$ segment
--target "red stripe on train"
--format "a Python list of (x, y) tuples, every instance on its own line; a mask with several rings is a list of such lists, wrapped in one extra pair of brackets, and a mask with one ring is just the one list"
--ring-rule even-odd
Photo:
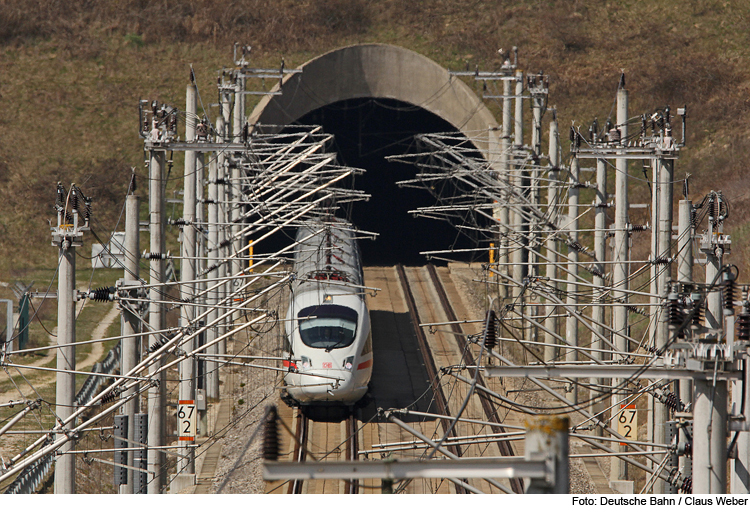
[(371, 359), (368, 360), (363, 362), (358, 365), (357, 370), (365, 369), (366, 368), (372, 365), (373, 361), (372, 357)]
[(286, 368), (290, 368), (297, 369), (297, 367), (295, 363), (291, 361), (285, 360), (283, 362), (283, 366)]

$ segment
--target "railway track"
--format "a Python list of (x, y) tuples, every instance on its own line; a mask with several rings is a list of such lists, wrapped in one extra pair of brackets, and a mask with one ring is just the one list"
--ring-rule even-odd
[[(289, 449), (283, 460), (298, 462), (334, 460), (357, 460), (359, 456), (359, 424), (353, 413), (340, 422), (315, 421), (300, 408), (291, 408), (285, 405), (279, 405), (279, 416), (294, 435), (284, 430), (282, 447)], [(296, 479), (281, 483), (272, 483), (266, 490), (270, 493), (307, 494), (339, 493), (358, 494), (360, 489), (359, 481), (337, 481), (323, 480), (305, 481)]]
[[(421, 269), (412, 269), (412, 284), (403, 266), (399, 265), (397, 269), (412, 319), (420, 344), (428, 371), (431, 381), (437, 384), (438, 368), (459, 364), (476, 367), (476, 362), (467, 344), (463, 330), (459, 324), (450, 324), (452, 332), (456, 334), (453, 338), (442, 342), (434, 342), (431, 348), (422, 328), (418, 327), (420, 323), (445, 321), (452, 322), (459, 321), (435, 266), (430, 264), (424, 269), (427, 277), (422, 277)], [(440, 419), (445, 433), (451, 423), (447, 418), (453, 417), (451, 407), (441, 386), (435, 386), (436, 402), (441, 413), (446, 418)], [(495, 407), (485, 394), (477, 393), (482, 419), (499, 425), (500, 420)], [(497, 450), (500, 456), (514, 456), (515, 452), (508, 441), (501, 440), (496, 442)], [(510, 479), (510, 487), (513, 493), (523, 493), (524, 487), (521, 478)], [(456, 424), (449, 435), (456, 440), (467, 439), (474, 433), (458, 432)], [(412, 287), (422, 285), (423, 305), (418, 307)], [(468, 456), (472, 451), (457, 444), (450, 449), (458, 456)], [(501, 426), (491, 426), (492, 432), (498, 435), (506, 432)], [(480, 373), (476, 377), (479, 387), (487, 387)], [(420, 316), (420, 311), (426, 316), (430, 314), (429, 318)], [(435, 362), (439, 358), (443, 363)]]
[[(473, 366), (475, 362), (467, 347), (463, 330), (458, 325), (452, 326), (452, 333), (441, 332), (428, 336), (419, 323), (455, 321), (457, 315), (435, 267), (406, 268), (398, 267), (368, 269), (370, 276), (382, 290), (369, 305), (382, 329), (392, 329), (382, 334), (380, 359), (377, 342), (374, 348), (376, 355), (374, 380), (386, 376), (372, 385), (374, 408), (397, 409), (412, 403), (405, 394), (398, 406), (396, 401), (410, 385), (416, 397), (423, 393), (427, 382), (431, 383), (432, 406), (423, 404), (418, 410), (431, 414), (424, 417), (408, 416), (408, 425), (433, 441), (449, 433), (444, 448), (456, 458), (487, 456), (514, 456), (513, 447), (506, 441), (478, 444), (477, 439), (503, 433), (502, 428), (459, 422), (451, 428), (452, 415), (457, 412), (468, 388), (464, 383), (441, 377), (441, 368), (460, 365)], [(361, 410), (339, 422), (325, 422), (312, 419), (299, 409), (279, 404), (279, 416), (289, 430), (282, 430), (282, 460), (301, 462), (325, 460), (353, 460), (375, 458), (420, 459), (428, 454), (431, 448), (397, 425), (384, 419), (365, 418), (372, 415)], [(268, 484), (266, 491), (274, 493), (309, 494), (348, 494), (379, 493), (383, 484), (376, 478), (360, 481), (325, 480), (291, 481)], [(518, 493), (523, 491), (523, 483), (518, 479), (500, 484), (494, 481), (473, 480), (448, 482), (431, 479), (421, 479), (396, 485), (395, 491), (407, 493), (467, 493), (471, 491), (494, 492), (502, 491)], [(475, 393), (462, 417), (500, 423), (499, 417), (491, 401)], [(378, 365), (391, 366), (406, 362), (409, 383), (402, 377), (377, 372)], [(411, 360), (396, 349), (397, 355), (390, 355), (398, 342), (412, 346), (402, 348), (415, 354)], [(383, 321), (393, 321), (392, 325), (382, 325)], [(392, 396), (384, 390), (395, 390)], [(416, 370), (423, 362), (424, 370)], [(456, 289), (451, 287), (454, 300)]]
[[(474, 367), (472, 378), (476, 378), (478, 384), (482, 389), (487, 387), (481, 374), (476, 367), (476, 362), (473, 355), (466, 342), (463, 330), (457, 322), (458, 318), (451, 304), (445, 289), (433, 264), (428, 264), (427, 269), (438, 295), (439, 299), (449, 321), (454, 323), (450, 326), (457, 336), (463, 360), (468, 367)], [(479, 389), (478, 395), (487, 420), (493, 423), (500, 424), (500, 420), (496, 409), (486, 394)], [(508, 441), (500, 440), (496, 443), (502, 456), (512, 456), (516, 455), (512, 446)], [(521, 479), (515, 478), (510, 481), (514, 493), (524, 493), (523, 483)], [(505, 429), (500, 426), (492, 425), (491, 430), (496, 434), (505, 433)]]

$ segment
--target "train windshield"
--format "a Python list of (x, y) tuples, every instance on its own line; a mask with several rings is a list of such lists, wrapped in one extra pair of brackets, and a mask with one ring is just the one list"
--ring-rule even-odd
[(329, 350), (346, 347), (352, 344), (356, 336), (358, 316), (357, 312), (350, 308), (338, 305), (321, 305), (303, 308), (298, 314), (300, 335), (302, 340), (307, 346)]

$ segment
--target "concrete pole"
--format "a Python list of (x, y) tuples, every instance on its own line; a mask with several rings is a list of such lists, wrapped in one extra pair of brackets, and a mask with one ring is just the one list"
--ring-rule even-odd
[[(503, 82), (503, 104), (501, 170), (500, 174), (505, 182), (507, 187), (510, 183), (509, 173), (511, 168), (511, 134), (512, 116), (511, 83), (510, 79)], [(510, 262), (510, 243), (508, 237), (510, 233), (510, 211), (508, 205), (512, 200), (507, 195), (505, 201), (501, 202), (500, 216), (501, 230), (500, 247), (499, 251), (500, 271), (505, 274), (511, 273), (508, 263)], [(509, 295), (507, 282), (501, 280), (501, 296), (506, 299)]]
[[(559, 192), (558, 181), (560, 163), (559, 154), (560, 149), (558, 124), (555, 116), (553, 115), (549, 131), (549, 158), (550, 168), (548, 176), (549, 181), (547, 199), (547, 214), (553, 223), (557, 223), (557, 212)], [(557, 360), (557, 349), (554, 345), (559, 343), (552, 334), (557, 332), (558, 321), (556, 317), (557, 309), (556, 305), (547, 303), (545, 313), (546, 317), (545, 326), (549, 330), (545, 332), (544, 360), (549, 363)], [(549, 234), (546, 240), (547, 256), (549, 260), (546, 266), (546, 276), (552, 280), (547, 283), (552, 286), (552, 292), (556, 291), (557, 283), (553, 280), (557, 279), (557, 252), (559, 252), (559, 243), (553, 234)]]
[(694, 378), (694, 394), (695, 398), (693, 420), (693, 494), (726, 494), (726, 458), (727, 444), (726, 440), (727, 412), (727, 381), (717, 380), (714, 387), (712, 379)]
[[(616, 158), (615, 165), (616, 170), (615, 179), (615, 227), (613, 261), (613, 296), (620, 305), (614, 306), (612, 310), (614, 335), (614, 345), (619, 352), (629, 352), (628, 340), (623, 336), (628, 334), (628, 312), (626, 306), (628, 297), (625, 291), (628, 289), (629, 266), (627, 262), (629, 257), (628, 216), (628, 178), (627, 173), (628, 163), (623, 150), (622, 157)], [(624, 74), (617, 92), (617, 124), (621, 137), (621, 146), (625, 146), (628, 133), (628, 92), (624, 87)], [(613, 458), (611, 468), (611, 481), (627, 480), (627, 470), (626, 463), (619, 459)], [(613, 404), (622, 399), (624, 395), (615, 393), (612, 397)], [(613, 429), (617, 429), (617, 415), (613, 415)], [(615, 451), (621, 451), (619, 443), (614, 443)]]
[[(221, 202), (218, 207), (218, 220), (221, 224), (218, 230), (219, 251), (218, 256), (220, 261), (226, 260), (229, 250), (227, 243), (229, 227), (228, 222), (228, 208), (231, 198), (229, 194), (229, 180), (227, 164), (227, 155), (219, 151), (218, 158), (218, 169), (217, 173), (219, 186), (218, 194)], [(227, 143), (231, 141), (229, 124), (231, 115), (231, 103), (229, 91), (223, 91), (222, 96), (222, 106), (223, 120), (220, 128), (217, 124), (217, 132), (222, 142)], [(231, 291), (231, 280), (220, 285), (218, 298), (221, 303)], [(222, 261), (216, 272), (216, 276), (225, 281), (227, 276), (228, 268), (228, 263)], [(218, 355), (226, 355), (226, 339), (222, 339), (217, 345)], [(228, 331), (226, 318), (218, 328), (218, 333), (221, 337)]]
[[(568, 202), (569, 206), (567, 230), (571, 240), (576, 244), (578, 240), (578, 225), (577, 221), (578, 213), (579, 191), (577, 187), (580, 177), (578, 158), (574, 156), (571, 160), (571, 164), (569, 180)], [(575, 248), (568, 247), (568, 270), (566, 303), (570, 309), (574, 309), (577, 302), (577, 285), (579, 253)], [(568, 312), (566, 320), (566, 337), (568, 344), (575, 347), (579, 346), (578, 337), (578, 318)], [(573, 402), (578, 402), (577, 384), (573, 384), (571, 390), (566, 393), (567, 399)], [(575, 362), (578, 358), (578, 351), (568, 348), (566, 354), (566, 362)]]
[[(76, 263), (75, 248), (69, 238), (64, 238), (61, 242), (59, 248), (58, 303), (58, 319), (57, 342), (59, 346), (57, 353), (56, 396), (56, 414), (59, 419), (66, 419), (75, 412), (75, 374), (66, 372), (76, 370), (76, 345), (65, 345), (76, 341), (75, 326), (76, 282), (75, 273)], [(74, 494), (76, 490), (75, 455), (67, 452), (75, 450), (75, 442), (71, 440), (61, 446), (55, 461), (54, 490), (55, 494)], [(66, 430), (74, 427), (74, 421), (62, 426)], [(58, 439), (65, 439), (65, 434), (57, 434)]]
[[(159, 385), (150, 387), (148, 391), (148, 470), (152, 473), (148, 485), (148, 494), (159, 494), (164, 483), (163, 454), (161, 450), (152, 448), (164, 446), (165, 418), (164, 402), (165, 382), (165, 372), (161, 370), (158, 374)], [(150, 250), (152, 254), (164, 252), (164, 209), (163, 184), (165, 153), (160, 151), (152, 151), (150, 155), (149, 168), (149, 178)], [(158, 285), (149, 290), (149, 328), (158, 331), (163, 329), (165, 323), (163, 305), (158, 302), (163, 301), (162, 290)], [(157, 285), (164, 282), (164, 261), (160, 259), (150, 259), (150, 285)], [(161, 357), (154, 360), (149, 367), (149, 372), (155, 372), (164, 364)], [(159, 342), (161, 334), (149, 335), (149, 346)]]
[[(134, 194), (128, 194), (126, 198), (125, 239), (125, 258), (124, 281), (138, 284), (139, 274), (140, 246), (139, 239), (139, 210), (140, 202), (139, 197)], [(123, 308), (122, 313), (121, 331), (123, 336), (121, 343), (121, 374), (126, 374), (139, 363), (139, 339), (133, 335), (141, 331), (140, 321), (137, 315)], [(128, 440), (134, 440), (135, 426), (135, 416), (139, 411), (139, 401), (137, 397), (125, 403), (119, 413), (128, 417), (127, 423), (128, 429), (127, 436)], [(120, 494), (132, 494), (134, 484), (133, 469), (126, 469), (127, 483), (120, 485)], [(127, 462), (130, 467), (134, 466), (135, 451), (128, 451)], [(123, 397), (136, 394), (135, 388), (123, 393)], [(126, 447), (133, 448), (134, 444), (128, 443)]]
[(678, 264), (677, 275), (678, 281), (684, 286), (693, 284), (693, 244), (692, 209), (692, 200), (680, 200), (678, 210), (678, 247), (677, 260)]
[[(520, 282), (527, 276), (527, 255), (525, 244), (524, 230), (526, 223), (519, 201), (513, 201), (513, 230), (514, 234), (513, 255), (513, 279)], [(514, 144), (516, 151), (516, 158), (523, 157), (523, 150), (523, 72), (517, 69), (516, 76), (514, 127)], [(525, 194), (524, 186), (528, 184), (519, 178), (525, 174), (521, 166), (516, 166), (513, 171), (516, 178), (513, 183), (518, 193)], [(514, 302), (521, 294), (521, 288), (514, 285), (513, 290)]]
[[(209, 164), (208, 193), (208, 235), (207, 250), (209, 267), (215, 267), (219, 260), (219, 206), (217, 202), (219, 198), (218, 182), (218, 167), (219, 155), (214, 153)], [(218, 365), (215, 360), (207, 360), (205, 364), (206, 372), (206, 394), (208, 398), (219, 399), (219, 386)], [(213, 288), (208, 290), (207, 301), (208, 306), (217, 306), (220, 296), (219, 288), (212, 282), (208, 282), (208, 288)], [(213, 326), (207, 330), (206, 341), (210, 343), (219, 337), (218, 328)], [(209, 313), (207, 319), (208, 323), (213, 323), (218, 317), (218, 310), (214, 308)], [(215, 343), (207, 348), (207, 355), (218, 355), (218, 349)], [(206, 275), (209, 279), (218, 277), (218, 270), (214, 269)], [(217, 121), (217, 130), (223, 131), (224, 123), (221, 117)]]
[[(678, 230), (677, 277), (684, 291), (687, 286), (692, 286), (693, 282), (693, 262), (694, 264), (693, 243), (692, 210), (692, 201), (688, 200), (679, 200), (678, 219)], [(679, 397), (683, 404), (693, 404), (693, 384), (691, 379), (681, 379), (679, 382)], [(688, 456), (681, 456), (679, 459), (679, 467), (688, 476), (692, 467), (692, 459)]]
[[(206, 245), (206, 224), (204, 204), (205, 192), (205, 157), (203, 153), (196, 153), (196, 221), (201, 228), (196, 238), (196, 249), (197, 255), (196, 274), (202, 274), (206, 267), (206, 258), (207, 254)], [(205, 363), (196, 360), (196, 386), (202, 389), (205, 398), (206, 378)], [(203, 277), (198, 277), (195, 287), (196, 295), (201, 296), (196, 299), (196, 304), (200, 306), (200, 310), (206, 310), (202, 306), (206, 304), (205, 292), (206, 284)], [(203, 435), (207, 433), (207, 411), (201, 408), (198, 412), (198, 433)]]
[[(239, 168), (233, 168), (231, 174), (232, 200), (232, 206), (233, 210), (231, 216), (232, 226), (233, 244), (232, 251), (237, 252), (243, 247), (241, 236), (240, 238), (241, 225), (238, 221), (242, 213), (241, 198), (242, 193), (241, 186), (241, 172)], [(243, 92), (245, 88), (245, 78), (237, 78), (236, 82), (233, 121), (233, 126), (234, 142), (239, 144), (242, 140), (242, 132), (245, 116), (245, 98)], [(238, 257), (233, 263), (232, 274), (237, 275), (242, 269), (242, 261)], [(239, 311), (237, 311), (234, 318), (235, 320), (239, 320)], [(239, 285), (239, 281), (235, 281), (235, 286)]]
[[(532, 129), (531, 143), (533, 154), (533, 160), (534, 168), (531, 169), (530, 190), (529, 200), (534, 208), (539, 208), (540, 200), (539, 188), (540, 180), (540, 161), (541, 151), (542, 129), (541, 125), (542, 113), (541, 100), (536, 96), (532, 96)], [(537, 253), (539, 232), (539, 224), (537, 219), (534, 217), (529, 225), (530, 229), (529, 240), (530, 244), (529, 253), (529, 263), (530, 275), (537, 276), (540, 272), (538, 263), (539, 261)]]
[[(659, 228), (657, 240), (658, 254), (659, 259), (671, 258), (672, 254), (671, 247), (673, 204), (672, 200), (673, 190), (673, 168), (674, 160), (668, 159), (663, 159), (658, 162), (659, 170)], [(654, 409), (654, 443), (669, 444), (666, 426), (669, 419), (669, 410), (663, 402), (655, 400)], [(655, 341), (657, 350), (660, 350), (667, 345), (669, 338), (669, 315), (666, 307), (653, 308), (658, 311), (659, 315), (656, 322), (657, 326)], [(671, 263), (664, 265), (658, 265), (657, 280), (658, 295), (661, 301), (665, 303), (671, 284)], [(653, 493), (677, 493), (676, 489), (667, 485), (664, 481), (658, 480), (654, 483)]]
[[(660, 174), (659, 159), (653, 158), (650, 162), (652, 174), (651, 193), (651, 230), (650, 257), (651, 263), (649, 271), (650, 280), (649, 287), (651, 310), (654, 316), (649, 325), (649, 341), (654, 347), (658, 346), (657, 335), (658, 324), (660, 317), (658, 306), (661, 300), (659, 296), (658, 277), (660, 266), (653, 262), (659, 257), (658, 238), (660, 228), (659, 211), (660, 211), (662, 186), (660, 182)], [(655, 413), (659, 401), (649, 394), (647, 398), (648, 409), (647, 414), (647, 439), (652, 442), (658, 442), (656, 432), (659, 428), (656, 424), (658, 418)], [(662, 493), (660, 481), (656, 480), (652, 489), (654, 493)], [(654, 468), (655, 464), (651, 463), (649, 467)]]
[[(717, 380), (714, 386), (713, 379), (694, 378), (693, 453), (693, 493), (699, 494), (706, 493), (721, 494), (726, 493), (726, 457), (727, 397), (728, 393), (727, 382)], [(710, 329), (719, 330), (722, 326), (722, 310), (721, 293), (718, 288), (707, 295), (706, 326)], [(723, 252), (721, 247), (712, 252), (706, 252), (706, 284), (711, 285), (720, 271)], [(710, 231), (716, 231), (717, 224), (713, 223), (713, 216), (710, 216)]]
[[(196, 206), (195, 215), (196, 223), (199, 225), (200, 231), (196, 230), (196, 254), (198, 259), (196, 261), (196, 275), (201, 274), (206, 267), (207, 263), (206, 237), (207, 233), (206, 227), (205, 204), (204, 205), (206, 180), (205, 173), (205, 157), (203, 153), (196, 153), (195, 160), (196, 160), (195, 179), (196, 189)], [(202, 294), (206, 287), (205, 281), (201, 281), (202, 277), (198, 277), (198, 282), (195, 288), (196, 295), (201, 295), (197, 300), (197, 304), (203, 304), (206, 298)]]
[[(595, 210), (594, 251), (597, 262), (596, 269), (600, 275), (593, 276), (593, 283), (598, 286), (597, 291), (601, 296), (606, 283), (603, 276), (605, 272), (606, 250), (606, 206), (608, 198), (607, 187), (607, 160), (598, 159), (597, 164)], [(604, 323), (605, 319), (605, 306), (592, 306), (592, 316), (593, 328), (591, 342), (593, 359), (603, 360), (604, 342), (601, 337), (605, 335)], [(605, 408), (601, 402), (595, 402), (591, 404), (591, 414), (600, 414)], [(595, 389), (607, 383), (605, 379), (592, 379), (592, 384)], [(596, 427), (596, 436), (602, 436), (601, 426)], [(599, 393), (592, 391), (591, 393)]]
[[(185, 153), (183, 200), (183, 219), (185, 223), (182, 230), (182, 256), (180, 276), (181, 280), (180, 290), (183, 303), (192, 303), (195, 293), (193, 281), (196, 277), (196, 193), (195, 152), (188, 149)], [(195, 359), (189, 358), (180, 363), (179, 401), (195, 400)], [(186, 123), (185, 142), (192, 143), (196, 138), (197, 88), (191, 82), (186, 89)], [(177, 464), (177, 473), (195, 474), (194, 451), (190, 446), (191, 441), (179, 440), (179, 458)], [(191, 324), (195, 316), (195, 308), (190, 304), (184, 304), (181, 310), (181, 323), (184, 328)], [(181, 350), (188, 353), (193, 351), (196, 347), (194, 339), (182, 344)]]
[[(500, 130), (495, 127), (488, 128), (488, 148), (489, 166), (497, 173), (498, 183), (498, 187), (502, 187), (502, 179), (505, 167), (503, 163), (503, 157)], [(494, 245), (498, 245), (498, 250), (499, 254), (497, 261), (499, 264), (498, 269), (503, 270), (502, 257), (502, 248), (501, 244), (505, 233), (507, 233), (506, 227), (502, 223), (502, 215), (503, 211), (507, 212), (507, 207), (502, 200), (495, 200), (493, 206), (492, 212), (494, 223), (498, 231), (498, 236)], [(498, 283), (497, 291), (500, 297), (505, 297), (501, 290), (505, 288), (503, 284), (502, 278), (490, 275), (491, 280)], [(493, 243), (490, 243), (490, 251), (489, 255), (490, 263), (495, 262), (494, 255), (492, 251)]]
[[(542, 116), (541, 98), (532, 95), (532, 126), (531, 145), (533, 153), (532, 160), (534, 166), (529, 172), (531, 178), (529, 182), (530, 188), (528, 197), (532, 208), (537, 210), (540, 206), (540, 184), (541, 170), (540, 165), (542, 130), (541, 122)], [(536, 277), (540, 274), (539, 257), (539, 241), (540, 237), (539, 228), (539, 218), (532, 217), (528, 225), (529, 232), (527, 235), (529, 244), (528, 253), (528, 264), (529, 276)], [(539, 328), (534, 326), (529, 331), (532, 340), (537, 342), (539, 335)], [(541, 307), (537, 305), (532, 305), (529, 315), (538, 316)]]
[[(660, 173), (659, 178), (660, 191), (659, 214), (658, 255), (660, 259), (667, 259), (672, 257), (671, 245), (673, 214), (673, 168), (674, 160), (666, 159), (659, 162)], [(658, 295), (664, 300), (669, 292), (672, 280), (671, 273), (672, 262), (668, 264), (661, 265), (657, 273)], [(668, 327), (669, 329), (668, 313), (663, 310), (658, 324), (656, 346), (657, 350), (663, 349), (669, 338)]]

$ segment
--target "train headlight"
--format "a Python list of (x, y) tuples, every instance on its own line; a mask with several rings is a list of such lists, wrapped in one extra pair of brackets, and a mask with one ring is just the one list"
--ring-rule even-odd
[(311, 359), (307, 357), (303, 356), (301, 356), (301, 365), (304, 370), (311, 369), (312, 367)]
[(355, 356), (351, 356), (346, 358), (345, 357), (343, 365), (344, 369), (351, 371), (353, 367), (354, 357)]

